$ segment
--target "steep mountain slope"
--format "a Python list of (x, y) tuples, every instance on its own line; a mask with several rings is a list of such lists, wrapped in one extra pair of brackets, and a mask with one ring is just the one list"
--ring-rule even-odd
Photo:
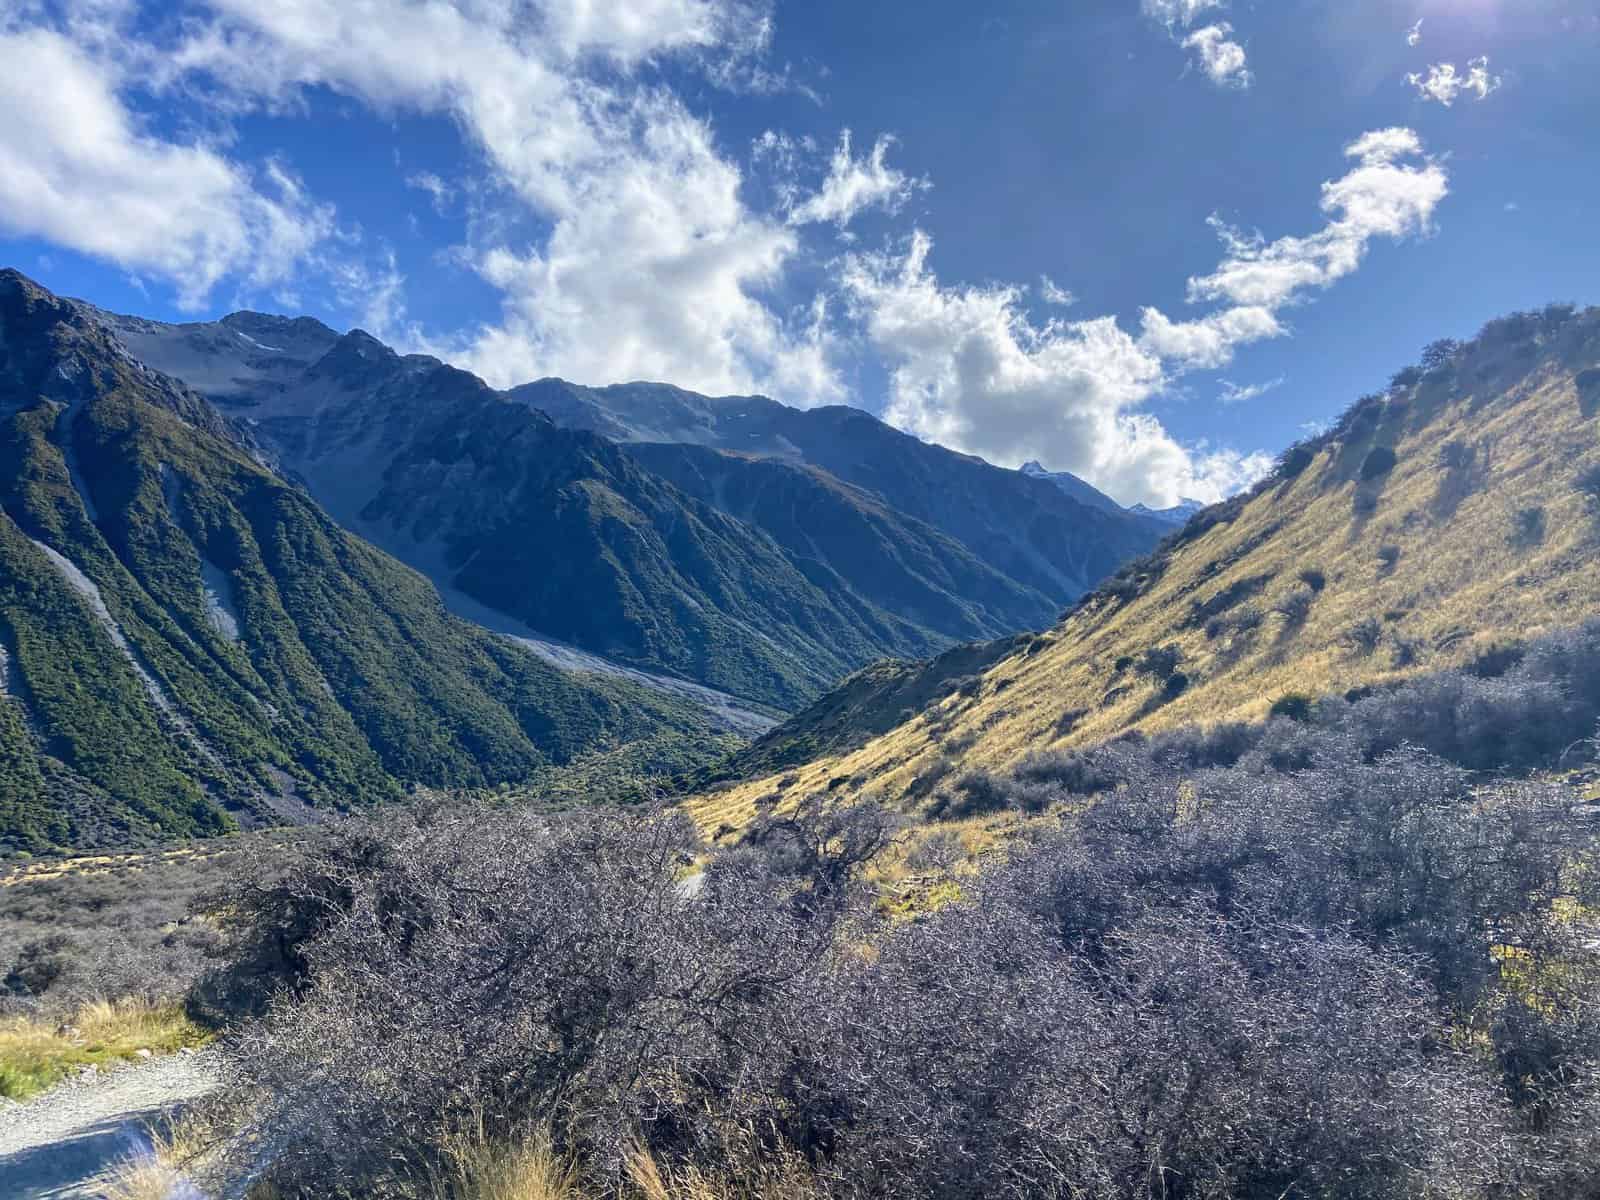
[(709, 740), (702, 710), (628, 683), (560, 672), (526, 650), (448, 615), (425, 579), (341, 529), (305, 495), (255, 462), (224, 417), (196, 394), (139, 363), (78, 308), (7, 270), (0, 277), (0, 848), (90, 845), (223, 830), (237, 821), (297, 819), (316, 806), (347, 806), (397, 797), (406, 784), (480, 786), (519, 781), (550, 765), (647, 739)]
[[(115, 332), (144, 360), (214, 386), (213, 398), (245, 421), (266, 454), (306, 485), (335, 518), (434, 579), (454, 609), (499, 622), (506, 631), (550, 635), (621, 662), (659, 669), (778, 706), (794, 706), (879, 653), (929, 653), (950, 639), (862, 601), (816, 564), (793, 561), (769, 537), (681, 494), (598, 435), (560, 428), (537, 410), (507, 402), (475, 377), (423, 356), (402, 357), (364, 333), (295, 336), (303, 322), (237, 313), (218, 325), (177, 327), (114, 318)], [(238, 337), (246, 320), (254, 331), (248, 344)]]
[[(1153, 537), (1136, 531), (1080, 557), (1078, 582), (1039, 573), (1039, 586), (1019, 582), (955, 541), (817, 473), (768, 472), (741, 462), (683, 461), (679, 451), (631, 455), (591, 431), (561, 427), (529, 402), (509, 402), (474, 377), (422, 356), (401, 357), (360, 331), (341, 337), (312, 322), (241, 313), (209, 325), (175, 326), (96, 313), (140, 359), (208, 390), (210, 398), (243, 421), (263, 454), (300, 480), (339, 521), (433, 578), (453, 610), (506, 632), (545, 635), (634, 666), (658, 669), (780, 707), (799, 707), (851, 671), (880, 656), (921, 656), (963, 639), (991, 637), (1039, 623)], [(1068, 526), (1083, 514), (1067, 505), (1061, 537), (1094, 537)], [(896, 569), (881, 572), (870, 556), (886, 556)], [(721, 502), (735, 493), (744, 499), (732, 510)]]
[[(1493, 322), (1472, 343), (1430, 346), (1423, 367), (1403, 370), (1385, 392), (1358, 401), (1332, 431), (1284, 453), (1277, 472), (1251, 493), (1203, 511), (1147, 558), (1131, 565), (1081, 602), (1055, 629), (989, 668), (983, 678), (849, 753), (825, 757), (804, 767), (786, 792), (795, 796), (847, 778), (889, 798), (914, 796), (943, 773), (965, 766), (1006, 767), (1045, 749), (1103, 740), (1124, 730), (1261, 718), (1278, 701), (1378, 685), (1422, 671), (1480, 660), (1497, 646), (1581, 621), (1600, 609), (1600, 311), (1554, 307)], [(738, 822), (776, 783), (766, 777), (695, 803), (706, 823)]]
[(1075, 598), (1127, 558), (1147, 551), (1170, 528), (1164, 522), (1129, 512), (1078, 479), (1074, 489), (1005, 469), (904, 434), (865, 412), (841, 405), (798, 411), (763, 397), (707, 397), (658, 384), (634, 383), (589, 389), (557, 380), (544, 380), (512, 390), (508, 395), (548, 413), (560, 424), (596, 430), (625, 443), (656, 442), (687, 444), (806, 463), (877, 497), (888, 507), (953, 537), (992, 569), (1061, 602)]
[(626, 446), (629, 455), (694, 498), (767, 533), (797, 560), (818, 563), (841, 579), (854, 593), (916, 625), (967, 640), (996, 637), (1023, 628), (1035, 628), (1054, 619), (1062, 605), (1056, 597), (1021, 584), (982, 561), (964, 545), (935, 528), (888, 507), (877, 495), (844, 483), (824, 470), (787, 459), (757, 457), (687, 444), (642, 443)]
[(826, 755), (840, 755), (863, 746), (868, 740), (893, 728), (956, 690), (978, 687), (982, 671), (1035, 641), (1029, 634), (954, 647), (931, 659), (918, 661), (881, 660), (857, 672), (825, 696), (702, 773), (703, 782), (746, 779), (803, 765)]

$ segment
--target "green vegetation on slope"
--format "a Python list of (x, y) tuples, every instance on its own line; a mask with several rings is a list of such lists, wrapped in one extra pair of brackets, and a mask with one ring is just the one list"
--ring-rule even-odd
[[(0, 705), (1, 844), (31, 849), (222, 832), (239, 816), (251, 821), (294, 818), (308, 805), (348, 807), (396, 798), (407, 784), (474, 788), (517, 782), (543, 768), (614, 749), (640, 738), (703, 736), (704, 718), (690, 705), (621, 681), (563, 674), (524, 649), (450, 617), (425, 579), (340, 529), (308, 497), (253, 462), (206, 403), (130, 361), (94, 323), (12, 272), (0, 276), (0, 639), (7, 653), (6, 698)], [(208, 570), (227, 595), (205, 600)]]

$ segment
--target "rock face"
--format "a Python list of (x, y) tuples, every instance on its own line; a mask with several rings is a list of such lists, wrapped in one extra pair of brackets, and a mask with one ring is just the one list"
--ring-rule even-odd
[(138, 360), (91, 315), (12, 272), (0, 272), (0, 779), (0, 849), (104, 845), (223, 831), (237, 824), (308, 818), (318, 810), (397, 798), (407, 785), (484, 786), (518, 781), (583, 755), (663, 740), (688, 745), (708, 740), (712, 724), (701, 705), (621, 680), (563, 672), (523, 647), (448, 615), (426, 580), (339, 526), (312, 498), (258, 461), (262, 446), (243, 422)]
[(453, 610), (508, 633), (556, 638), (620, 663), (660, 671), (782, 708), (798, 708), (854, 669), (882, 656), (920, 657), (965, 640), (990, 638), (1046, 624), (1072, 599), (1159, 536), (1157, 523), (1076, 501), (1059, 490), (906, 436), (851, 408), (798, 411), (759, 397), (711, 398), (652, 383), (591, 390), (550, 379), (502, 393), (429, 357), (399, 355), (360, 331), (341, 336), (313, 321), (237, 313), (212, 324), (173, 326), (94, 312), (134, 356), (201, 389), (242, 428), (257, 454), (303, 484), (336, 519), (430, 577)]

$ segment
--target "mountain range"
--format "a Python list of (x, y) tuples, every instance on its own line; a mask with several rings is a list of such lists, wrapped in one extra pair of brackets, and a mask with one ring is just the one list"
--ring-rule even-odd
[(802, 411), (759, 397), (705, 397), (655, 383), (588, 388), (550, 379), (501, 392), (428, 356), (398, 354), (359, 330), (341, 336), (313, 321), (238, 312), (211, 324), (170, 325), (94, 311), (138, 360), (193, 387), (245, 428), (262, 458), (306, 489), (335, 519), (434, 580), (453, 610), (507, 633), (572, 644), (612, 661), (688, 679), (779, 710), (801, 707), (851, 671), (885, 655), (919, 658), (950, 646), (1038, 627), (1128, 558), (1149, 549), (1166, 529), (1161, 521), (1072, 497), (1062, 489), (907, 436), (860, 410), (838, 407)]
[(565, 771), (584, 783), (694, 771), (876, 659), (915, 659), (1039, 626), (1161, 535), (1158, 521), (1073, 500), (1059, 487), (921, 442), (853, 409), (794, 410), (760, 398), (706, 398), (648, 383), (592, 390), (549, 380), (504, 392), (430, 357), (398, 354), (361, 331), (340, 334), (312, 320), (238, 312), (216, 322), (178, 326), (108, 313), (5, 270), (0, 290), (0, 851), (110, 845), (289, 821), (397, 798), (410, 789), (523, 787)]

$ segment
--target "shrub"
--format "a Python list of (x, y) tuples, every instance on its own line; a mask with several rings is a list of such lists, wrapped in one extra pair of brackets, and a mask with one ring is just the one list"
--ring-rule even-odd
[(1593, 512), (1600, 513), (1600, 463), (1582, 470), (1574, 481), (1574, 487), (1583, 497), (1585, 502)]
[(1365, 481), (1375, 480), (1389, 474), (1397, 464), (1397, 456), (1392, 448), (1380, 446), (1372, 449), (1364, 458), (1360, 470), (1360, 478)]
[(1519, 507), (1513, 518), (1512, 533), (1512, 542), (1516, 545), (1525, 547), (1541, 545), (1546, 535), (1546, 513), (1542, 506)]
[(1477, 461), (1477, 448), (1463, 438), (1447, 441), (1439, 450), (1439, 463), (1442, 468), (1452, 471), (1462, 471), (1471, 469)]
[(1421, 381), (1423, 372), (1421, 368), (1414, 366), (1406, 366), (1390, 378), (1389, 385), (1389, 391), (1398, 391), (1411, 388)]
[(1164, 680), (1176, 671), (1183, 658), (1181, 649), (1175, 644), (1169, 644), (1162, 646), (1149, 648), (1141, 654), (1134, 665), (1137, 672), (1144, 676), (1159, 680)]
[(1087, 708), (1072, 708), (1063, 712), (1055, 723), (1054, 730), (1057, 737), (1063, 737), (1069, 735), (1089, 712)]
[(980, 768), (965, 772), (954, 782), (951, 793), (942, 794), (930, 808), (931, 814), (943, 819), (958, 820), (1004, 810), (1008, 805), (1007, 794), (996, 777), (990, 771)]
[(1270, 707), (1269, 715), (1273, 717), (1282, 717), (1300, 723), (1310, 722), (1313, 702), (1310, 696), (1291, 693), (1276, 699)]
[(1382, 639), (1383, 633), (1381, 623), (1375, 617), (1367, 617), (1358, 622), (1345, 632), (1341, 640), (1358, 654), (1369, 655), (1375, 652)]
[(1461, 344), (1453, 339), (1445, 338), (1429, 343), (1423, 350), (1421, 356), (1421, 367), (1424, 372), (1431, 373), (1448, 368), (1462, 349)]
[(1274, 473), (1277, 477), (1287, 480), (1292, 480), (1304, 472), (1315, 459), (1315, 453), (1310, 447), (1300, 444), (1290, 446), (1279, 455), (1274, 464)]
[(1292, 719), (1120, 739), (1079, 753), (1035, 756), (1010, 776), (972, 771), (953, 790), (995, 807), (1078, 791), (1097, 796), (1021, 840), (943, 906), (905, 922), (874, 914), (860, 870), (895, 832), (881, 810), (806, 802), (794, 814), (761, 813), (741, 845), (715, 851), (693, 898), (676, 881), (685, 856), (699, 849), (687, 820), (665, 812), (543, 817), (517, 809), (410, 810), (338, 829), (273, 884), (238, 889), (242, 961), (288, 961), (256, 943), (283, 928), (315, 927), (264, 1022), (243, 1026), (230, 1045), (232, 1069), (265, 1100), (244, 1142), (274, 1147), (273, 1181), (287, 1194), (412, 1194), (464, 1135), (506, 1145), (547, 1126), (550, 1154), (597, 1194), (616, 1194), (635, 1154), (648, 1156), (664, 1178), (716, 1172), (760, 1180), (764, 1163), (804, 1162), (822, 1193), (838, 1197), (1341, 1197), (1559, 1200), (1600, 1190), (1600, 985), (1583, 922), (1551, 920), (1553, 900), (1600, 905), (1600, 874), (1571, 869), (1600, 849), (1563, 788), (1518, 782), (1476, 785), (1463, 768), (1489, 760), (1549, 763), (1576, 721), (1588, 737), (1600, 712), (1600, 623), (1538, 641), (1499, 679), (1447, 672), (1347, 701), (1327, 698)]
[(1308, 617), (1315, 598), (1315, 592), (1309, 587), (1303, 587), (1292, 591), (1280, 599), (1274, 607), (1274, 611), (1283, 616), (1289, 629), (1297, 629), (1304, 624)]
[(1299, 581), (1307, 587), (1314, 593), (1320, 593), (1326, 586), (1326, 574), (1319, 569), (1309, 568), (1300, 572), (1298, 576)]
[(1385, 544), (1378, 549), (1377, 556), (1380, 566), (1380, 570), (1385, 574), (1393, 571), (1401, 558), (1402, 552), (1398, 545), (1390, 544)]

